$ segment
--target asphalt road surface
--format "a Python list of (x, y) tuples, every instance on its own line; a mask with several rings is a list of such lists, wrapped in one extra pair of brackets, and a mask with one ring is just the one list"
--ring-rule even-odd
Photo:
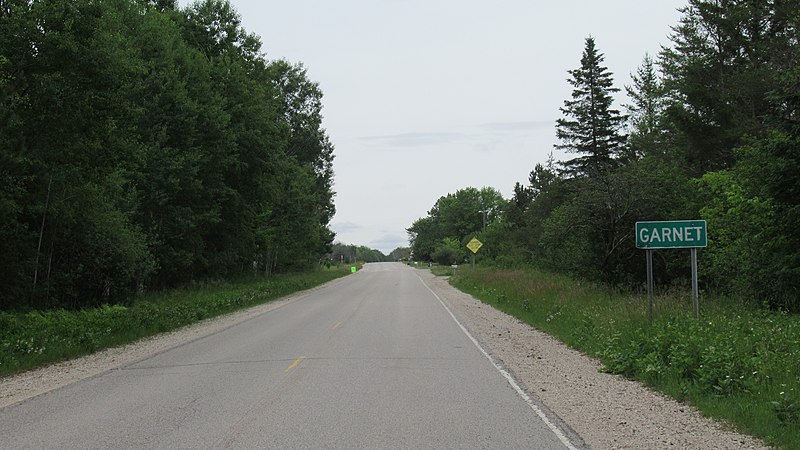
[(400, 264), (370, 264), (358, 273), (339, 280), (272, 311), (225, 330), (137, 362), (0, 410), (0, 448), (483, 448), (565, 449), (578, 447), (579, 439), (517, 386), (512, 377), (492, 361), (413, 270)]

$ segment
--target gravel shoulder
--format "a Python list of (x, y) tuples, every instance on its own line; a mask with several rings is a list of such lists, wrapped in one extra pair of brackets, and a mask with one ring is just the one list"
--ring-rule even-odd
[(731, 431), (729, 427), (704, 417), (695, 409), (651, 390), (641, 384), (618, 376), (600, 372), (601, 365), (598, 361), (572, 349), (550, 336), (452, 287), (444, 277), (435, 277), (428, 270), (416, 269), (419, 275), (491, 354), (509, 368), (528, 393), (536, 397), (580, 435), (590, 447), (601, 449), (648, 449), (675, 448), (714, 449), (764, 449), (769, 447), (757, 439)]

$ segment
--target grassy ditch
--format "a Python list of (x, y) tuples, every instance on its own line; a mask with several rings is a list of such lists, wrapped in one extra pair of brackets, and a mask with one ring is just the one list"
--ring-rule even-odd
[(350, 266), (314, 272), (253, 279), (181, 289), (143, 296), (128, 306), (106, 306), (75, 311), (57, 310), (18, 312), (0, 312), (0, 376), (6, 375), (59, 361), (86, 355), (102, 349), (124, 344), (162, 332), (173, 330), (195, 322), (270, 301), (301, 290), (307, 289), (348, 274)]
[(784, 448), (800, 448), (800, 316), (762, 310), (725, 298), (701, 298), (701, 320), (696, 320), (692, 313), (690, 294), (674, 293), (656, 298), (654, 321), (647, 321), (646, 297), (614, 293), (603, 287), (536, 271), (506, 271), (480, 269), (459, 271), (451, 281), (454, 286), (602, 361), (607, 371), (636, 379), (681, 401), (693, 404), (706, 415), (729, 422), (744, 432), (764, 439), (768, 444)]

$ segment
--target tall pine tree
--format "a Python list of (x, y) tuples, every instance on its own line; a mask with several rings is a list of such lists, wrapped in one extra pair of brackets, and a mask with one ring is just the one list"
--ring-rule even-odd
[(613, 99), (611, 94), (620, 90), (613, 87), (612, 75), (602, 64), (605, 55), (598, 52), (593, 38), (587, 37), (580, 68), (569, 71), (571, 77), (568, 81), (574, 87), (571, 100), (565, 100), (564, 107), (560, 108), (565, 117), (557, 120), (556, 134), (561, 143), (554, 147), (581, 155), (562, 163), (565, 173), (570, 176), (586, 175), (593, 178), (603, 176), (617, 165), (617, 158), (622, 150), (626, 138), (620, 131), (625, 119), (618, 110), (612, 108)]
[(651, 155), (655, 156), (662, 155), (666, 152), (664, 123), (665, 99), (663, 85), (656, 70), (652, 58), (647, 54), (635, 74), (631, 74), (633, 85), (624, 87), (632, 103), (624, 105), (628, 113), (630, 132), (628, 139), (628, 157), (637, 159)]
[(670, 101), (666, 111), (669, 121), (673, 124), (691, 174), (697, 176), (709, 171), (731, 168), (735, 161), (734, 148), (746, 144), (747, 138), (763, 138), (769, 132), (762, 119), (771, 111), (767, 95), (779, 88), (779, 70), (789, 70), (798, 63), (791, 59), (791, 48), (798, 46), (796, 32), (791, 18), (797, 15), (797, 1), (705, 0), (689, 0), (688, 5), (680, 9), (683, 15), (670, 38), (673, 45), (663, 50), (660, 56), (660, 63), (664, 77), (664, 86)]

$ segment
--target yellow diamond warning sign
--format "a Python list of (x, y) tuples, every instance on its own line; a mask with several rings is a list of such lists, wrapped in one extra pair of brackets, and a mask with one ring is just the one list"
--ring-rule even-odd
[(483, 245), (478, 239), (473, 237), (473, 239), (466, 245), (468, 249), (472, 251), (473, 253), (477, 253), (477, 252)]

